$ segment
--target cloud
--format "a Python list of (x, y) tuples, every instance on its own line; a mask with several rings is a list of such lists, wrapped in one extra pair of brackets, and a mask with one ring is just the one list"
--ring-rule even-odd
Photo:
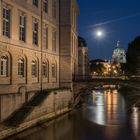
[(91, 27), (95, 27), (108, 24), (113, 23), (120, 21), (121, 21), (129, 19), (140, 16), (140, 13), (136, 13), (138, 14), (134, 14), (129, 16), (122, 17), (115, 19), (110, 20), (99, 23), (92, 25), (89, 26)]

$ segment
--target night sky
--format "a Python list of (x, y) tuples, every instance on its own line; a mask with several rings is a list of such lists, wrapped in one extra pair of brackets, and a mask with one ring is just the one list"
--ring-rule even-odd
[[(79, 35), (85, 38), (87, 42), (89, 49), (89, 53), (90, 59), (102, 58), (103, 59), (110, 59), (112, 54), (112, 52), (115, 47), (117, 40), (121, 40), (121, 45), (126, 51), (128, 47), (128, 43), (132, 41), (135, 37), (140, 35), (140, 0), (78, 0), (79, 7), (80, 9), (79, 24)], [(95, 31), (99, 29), (104, 32), (104, 36), (100, 38), (95, 37)]]

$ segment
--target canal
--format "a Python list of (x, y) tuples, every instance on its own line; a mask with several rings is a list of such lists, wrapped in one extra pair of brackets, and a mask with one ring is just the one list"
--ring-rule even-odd
[[(104, 86), (104, 88), (97, 87), (97, 88), (93, 90), (88, 94), (82, 94), (81, 97), (83, 103), (80, 108), (76, 109), (72, 112), (56, 119), (48, 123), (45, 123), (36, 127), (27, 130), (19, 134), (8, 139), (6, 140), (140, 140), (140, 115), (139, 108), (134, 106), (128, 105), (128, 102), (126, 102), (126, 98), (124, 94), (121, 92), (126, 92), (130, 90), (120, 90), (120, 87), (112, 86)], [(136, 99), (137, 101), (140, 100), (140, 96), (139, 95)]]

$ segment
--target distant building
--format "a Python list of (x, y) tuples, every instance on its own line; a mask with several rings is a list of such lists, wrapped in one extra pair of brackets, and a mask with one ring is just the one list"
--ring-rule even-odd
[(91, 69), (91, 74), (94, 75), (104, 75), (104, 76), (109, 74), (109, 72), (111, 69), (111, 65), (110, 61), (102, 59), (94, 59), (96, 60), (92, 60), (90, 61)]
[(120, 64), (121, 63), (126, 63), (126, 53), (124, 49), (120, 46), (120, 41), (117, 41), (117, 43), (116, 47), (113, 52), (112, 57), (112, 63)]
[(87, 44), (85, 40), (85, 39), (79, 36), (78, 39), (78, 75), (83, 79), (87, 78), (86, 77), (89, 73), (89, 65), (88, 50)]
[(105, 68), (110, 62), (108, 60), (100, 59), (96, 59), (92, 61), (97, 64), (102, 64)]

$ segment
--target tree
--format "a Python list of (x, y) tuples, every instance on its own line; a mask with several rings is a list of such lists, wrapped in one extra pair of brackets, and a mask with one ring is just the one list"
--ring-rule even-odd
[(90, 62), (90, 73), (94, 73), (95, 71), (98, 75), (102, 75), (106, 69), (103, 64), (99, 62), (99, 63), (93, 60), (91, 61)]
[(126, 54), (127, 62), (127, 67), (126, 65), (128, 74), (132, 75), (133, 74), (137, 75), (140, 74), (140, 36), (136, 37), (130, 44), (129, 42), (128, 49), (128, 50)]

